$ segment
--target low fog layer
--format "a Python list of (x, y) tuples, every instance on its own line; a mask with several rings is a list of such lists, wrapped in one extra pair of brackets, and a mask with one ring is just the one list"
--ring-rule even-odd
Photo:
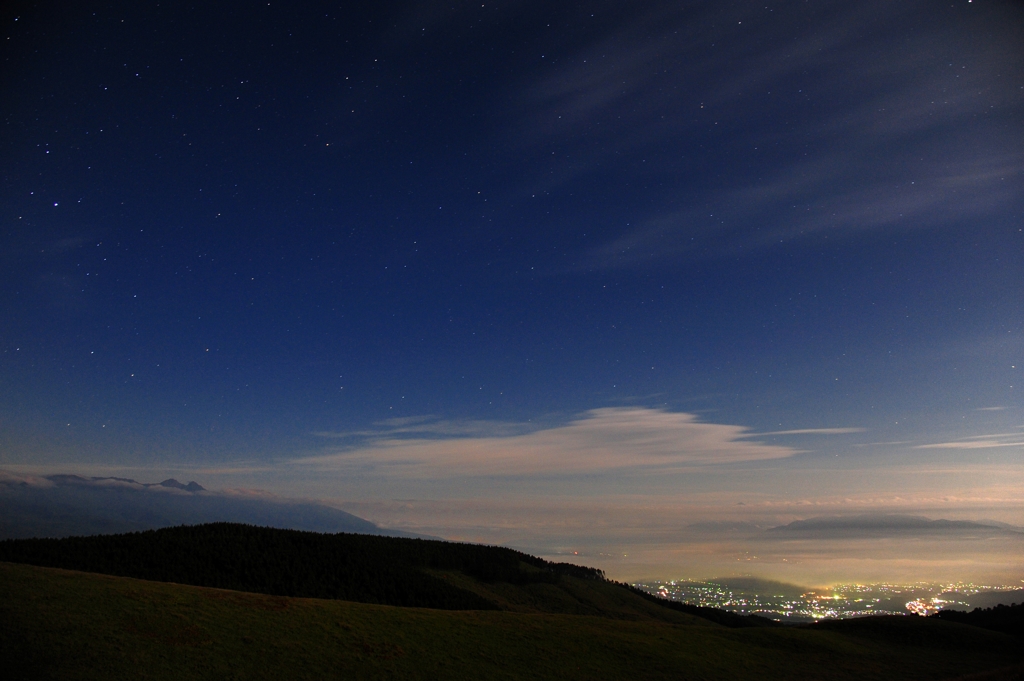
[(192, 480), (186, 484), (172, 479), (157, 483), (142, 483), (126, 478), (87, 478), (74, 475), (53, 475), (44, 477), (16, 476), (0, 472), (0, 538), (58, 537), (138, 531), (177, 525), (227, 521), (282, 528), (326, 532), (346, 532), (398, 536), (413, 536), (408, 533), (385, 529), (352, 514), (317, 503), (290, 501), (259, 492), (211, 492)]

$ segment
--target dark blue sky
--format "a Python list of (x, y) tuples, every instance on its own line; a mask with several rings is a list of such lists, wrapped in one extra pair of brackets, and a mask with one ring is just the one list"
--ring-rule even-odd
[(933, 452), (963, 468), (981, 451), (955, 445), (970, 438), (996, 444), (984, 451), (1020, 475), (1024, 302), (1024, 11), (1018, 2), (910, 2), (463, 3), (16, 3), (2, 14), (0, 261), (0, 464), (11, 467), (271, 465), (320, 453), (380, 446), (377, 437), (497, 438), (633, 414), (641, 441), (647, 417), (676, 414), (756, 432), (816, 430), (758, 440), (791, 448), (783, 468), (842, 453), (875, 470), (904, 457), (878, 443)]

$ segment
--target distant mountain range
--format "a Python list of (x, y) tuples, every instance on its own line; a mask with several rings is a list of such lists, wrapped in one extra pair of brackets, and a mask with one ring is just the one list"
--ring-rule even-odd
[(208, 491), (194, 480), (184, 484), (172, 478), (156, 483), (142, 483), (126, 477), (85, 477), (68, 474), (44, 476), (21, 476), (0, 471), (0, 539), (13, 538), (77, 536), (139, 531), (186, 524), (190, 525), (214, 522), (232, 522), (271, 527), (322, 532), (346, 532), (377, 535), (416, 537), (420, 535), (385, 528), (346, 512), (315, 502), (282, 499), (265, 493), (253, 494)]
[(788, 524), (771, 528), (767, 532), (772, 535), (811, 539), (874, 537), (916, 535), (1003, 535), (1024, 537), (1024, 528), (994, 521), (969, 521), (938, 519), (934, 520), (921, 516), (886, 514), (882, 515), (868, 515), (821, 517), (795, 521)]
[[(1002, 605), (1009, 605), (1013, 604), (1024, 605), (1024, 589), (1012, 589), (1010, 590), (998, 590), (984, 591), (966, 595), (962, 593), (950, 592), (940, 594), (940, 598), (947, 599), (958, 604), (946, 606), (946, 609), (963, 610), (972, 610), (976, 608), (986, 609)], [(962, 607), (959, 603), (963, 603), (967, 607)]]
[(96, 484), (108, 481), (124, 483), (131, 485), (138, 485), (144, 488), (155, 487), (162, 487), (183, 490), (189, 492), (195, 492), (206, 491), (204, 487), (193, 481), (183, 484), (171, 477), (159, 483), (140, 483), (132, 479), (117, 477), (95, 477), (85, 478), (76, 475), (62, 474), (55, 474), (44, 478), (56, 484)]

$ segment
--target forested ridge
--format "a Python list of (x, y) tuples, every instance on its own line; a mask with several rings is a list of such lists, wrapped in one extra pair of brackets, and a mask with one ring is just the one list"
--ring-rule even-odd
[(436, 540), (347, 533), (330, 534), (221, 522), (120, 534), (7, 540), (0, 541), (0, 561), (280, 596), (332, 599), (388, 605), (456, 610), (483, 610), (514, 609), (539, 612), (568, 612), (616, 617), (666, 617), (651, 612), (669, 610), (734, 628), (780, 625), (768, 619), (666, 600), (628, 585), (607, 580), (602, 570), (559, 562), (551, 562), (510, 548)]
[(53, 539), (8, 540), (0, 542), (0, 560), (152, 580), (287, 596), (325, 598), (404, 606), (449, 609), (496, 609), (497, 605), (475, 593), (453, 585), (430, 571), (456, 571), (486, 583), (503, 582), (511, 584), (556, 583), (565, 575), (587, 580), (604, 580), (600, 570), (563, 563), (553, 563), (509, 548), (432, 540), (399, 538), (344, 533), (326, 534), (225, 523), (214, 523), (123, 534)]
[(1024, 637), (1024, 603), (1018, 604), (1014, 603), (1010, 605), (1001, 604), (987, 609), (976, 608), (970, 612), (954, 610), (943, 610), (931, 616), (942, 620), (971, 625), (1020, 637)]

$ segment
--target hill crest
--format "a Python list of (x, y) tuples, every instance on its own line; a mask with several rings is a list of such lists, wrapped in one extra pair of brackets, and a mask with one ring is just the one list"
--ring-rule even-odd
[[(324, 534), (229, 523), (214, 523), (116, 535), (0, 541), (0, 561), (12, 562), (272, 595), (335, 599), (377, 604), (455, 610), (502, 610), (594, 615), (625, 619), (653, 619), (681, 623), (708, 623), (716, 621), (709, 609), (692, 611), (608, 580), (599, 569), (564, 563), (555, 563), (509, 548), (423, 539), (399, 538), (346, 533)], [(749, 626), (756, 622), (735, 615), (719, 622), (727, 626)]]

